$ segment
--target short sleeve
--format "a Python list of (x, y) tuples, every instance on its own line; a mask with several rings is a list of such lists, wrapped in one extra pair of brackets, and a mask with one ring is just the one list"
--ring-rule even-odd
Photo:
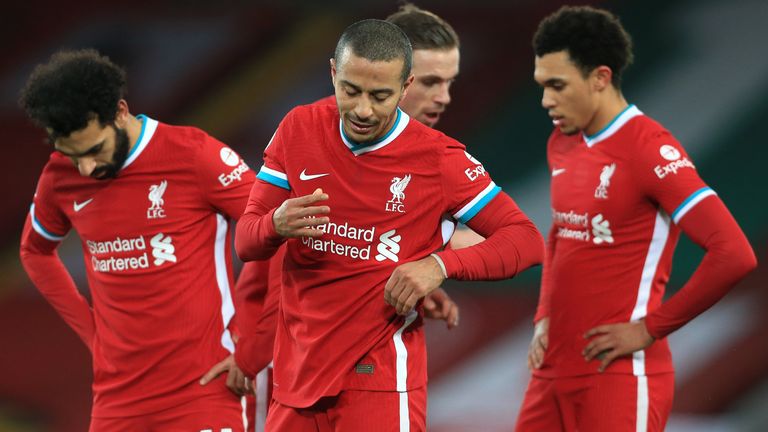
[(40, 177), (30, 210), (30, 218), (33, 230), (46, 239), (55, 242), (61, 241), (71, 229), (71, 223), (66, 215), (58, 205), (53, 187), (54, 181), (53, 174), (47, 165)]
[(265, 149), (263, 158), (264, 162), (257, 175), (257, 179), (289, 191), (291, 190), (286, 171), (284, 155), (284, 132), (286, 129), (286, 125), (291, 115), (290, 113), (280, 124)]
[(238, 219), (243, 213), (247, 204), (250, 190), (255, 180), (255, 174), (241, 157), (231, 148), (219, 141), (205, 134), (204, 143), (199, 150), (196, 167), (201, 188), (208, 203), (231, 218)]
[(464, 149), (464, 146), (458, 143), (454, 143), (446, 148), (442, 162), (443, 187), (447, 208), (446, 212), (459, 222), (466, 224), (479, 212), (500, 192), (501, 188), (494, 183), (482, 164)]
[(704, 183), (699, 176), (695, 166), (679, 142), (668, 131), (660, 131), (652, 136), (641, 148), (634, 165), (635, 174), (644, 193), (656, 202), (668, 213), (675, 224), (679, 223), (686, 213), (707, 197), (715, 195), (714, 191)]

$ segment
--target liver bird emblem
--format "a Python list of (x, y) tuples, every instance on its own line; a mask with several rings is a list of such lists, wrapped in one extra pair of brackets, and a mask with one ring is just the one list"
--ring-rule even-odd
[(393, 195), (390, 202), (395, 203), (402, 203), (402, 201), (405, 197), (404, 191), (409, 183), (411, 179), (411, 175), (407, 174), (402, 178), (398, 177), (394, 177), (391, 182), (390, 191)]
[(167, 181), (163, 180), (159, 185), (151, 185), (149, 189), (148, 199), (151, 201), (151, 205), (150, 209), (161, 209), (164, 204), (163, 195), (166, 189), (167, 185)]

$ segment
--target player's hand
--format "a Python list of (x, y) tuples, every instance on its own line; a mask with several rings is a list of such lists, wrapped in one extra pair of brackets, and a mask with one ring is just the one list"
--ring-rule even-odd
[(420, 260), (403, 264), (395, 268), (385, 286), (385, 301), (394, 307), (399, 315), (406, 315), (414, 308), (418, 300), (429, 294), (441, 285), (445, 278), (440, 266), (434, 257), (429, 256)]
[(328, 223), (330, 219), (326, 216), (330, 211), (330, 207), (316, 204), (329, 199), (328, 195), (318, 188), (312, 194), (286, 200), (277, 208), (273, 214), (273, 221), (276, 232), (284, 237), (319, 237), (324, 233), (316, 226)]
[(628, 355), (636, 351), (644, 349), (653, 343), (654, 339), (648, 332), (643, 320), (626, 323), (610, 324), (598, 326), (591, 329), (585, 333), (584, 337), (591, 340), (584, 349), (582, 353), (586, 361), (590, 361), (595, 358), (601, 359), (601, 363), (598, 369), (599, 372), (603, 372), (612, 361), (617, 358), (623, 356)]
[(424, 314), (426, 318), (437, 320), (444, 320), (449, 330), (459, 325), (459, 309), (456, 303), (454, 302), (443, 288), (439, 287), (426, 296), (423, 303), (424, 309)]
[(200, 385), (206, 385), (224, 372), (228, 373), (226, 385), (236, 396), (241, 396), (254, 391), (253, 383), (240, 369), (235, 362), (234, 355), (227, 356), (227, 358), (213, 366), (200, 380)]
[(536, 322), (533, 337), (529, 346), (527, 362), (529, 370), (539, 369), (543, 363), (544, 358), (548, 345), (548, 337), (549, 317), (545, 317)]

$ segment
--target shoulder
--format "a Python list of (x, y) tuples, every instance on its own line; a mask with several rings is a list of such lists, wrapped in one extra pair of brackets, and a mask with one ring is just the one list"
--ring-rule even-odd
[(198, 150), (216, 140), (204, 131), (196, 127), (190, 126), (178, 126), (161, 123), (158, 122), (158, 126), (155, 133), (154, 139), (158, 140), (163, 146), (173, 147), (177, 149)]
[(679, 145), (674, 135), (660, 123), (647, 115), (643, 114), (635, 117), (627, 125), (627, 132), (631, 134), (639, 147), (646, 150), (657, 150), (659, 146), (666, 142), (673, 142)]
[(79, 177), (80, 175), (72, 160), (58, 152), (55, 151), (50, 154), (49, 158), (42, 171), (41, 177), (56, 178), (61, 178), (71, 176)]
[(426, 126), (410, 117), (409, 123), (403, 133), (403, 138), (415, 143), (409, 145), (410, 148), (419, 149), (432, 153), (443, 154), (457, 152), (466, 152), (466, 146), (457, 140), (436, 129)]
[(296, 106), (288, 112), (283, 121), (284, 124), (293, 124), (299, 122), (311, 122), (338, 119), (338, 110), (335, 104), (335, 99), (332, 104), (325, 99), (309, 104)]

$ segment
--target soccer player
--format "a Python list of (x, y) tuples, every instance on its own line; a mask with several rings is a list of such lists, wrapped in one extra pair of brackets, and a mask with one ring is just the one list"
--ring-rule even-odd
[[(621, 74), (632, 59), (631, 39), (615, 16), (608, 11), (586, 7), (564, 7), (542, 20), (533, 39), (536, 81), (543, 89), (542, 105), (555, 125), (546, 147), (551, 175), (551, 203), (553, 222), (549, 237), (533, 337), (527, 360), (532, 374), (517, 424), (517, 431), (663, 431), (672, 405), (674, 383), (671, 357), (666, 336), (709, 308), (757, 264), (746, 237), (717, 194), (703, 182), (682, 145), (664, 127), (627, 102), (621, 91)], [(662, 303), (671, 268), (673, 251), (682, 230), (707, 252), (697, 269), (680, 291)]]
[[(284, 243), (286, 247), (275, 349), (274, 394), (267, 421), (267, 431), (357, 431), (426, 430), (426, 360), (419, 300), (438, 287), (446, 277), (461, 279), (494, 279), (510, 277), (542, 259), (543, 243), (535, 227), (460, 143), (412, 119), (397, 106), (413, 79), (409, 72), (413, 53), (407, 36), (396, 26), (383, 20), (363, 20), (347, 28), (340, 38), (330, 66), (337, 104), (319, 103), (294, 108), (282, 121), (265, 152), (264, 162), (236, 234), (236, 250), (243, 260), (266, 259)], [(447, 216), (466, 223), (488, 240), (466, 249), (438, 251), (447, 239), (440, 228)]]
[[(55, 149), (41, 175), (21, 240), (21, 261), (36, 286), (92, 352), (94, 374), (91, 431), (187, 430), (192, 431), (243, 431), (241, 399), (228, 391), (223, 378), (205, 387), (197, 383), (208, 368), (234, 351), (230, 322), (234, 312), (231, 290), (230, 220), (242, 215), (255, 176), (242, 159), (227, 146), (195, 128), (170, 126), (145, 116), (133, 116), (124, 97), (126, 84), (125, 71), (94, 50), (59, 52), (32, 73), (22, 93), (21, 103), (34, 122), (45, 129)], [(93, 307), (82, 297), (55, 251), (63, 237), (73, 228), (81, 238)], [(243, 380), (243, 374), (231, 368), (228, 379)]]
[[(409, 38), (413, 49), (413, 60), (412, 73), (415, 79), (398, 106), (413, 119), (433, 128), (451, 101), (450, 88), (459, 73), (459, 37), (449, 23), (433, 13), (406, 2), (397, 12), (388, 16), (386, 20), (400, 27)], [(268, 280), (279, 288), (280, 259), (282, 261), (282, 250), (273, 258), (272, 271), (266, 276), (258, 271), (266, 271), (267, 267), (251, 266), (243, 271), (237, 281), (237, 291), (242, 297), (242, 309), (247, 312), (239, 316), (238, 323), (242, 331), (253, 330), (241, 339), (237, 355), (239, 365), (247, 375), (255, 377), (256, 400), (255, 409), (248, 405), (249, 423), (254, 425), (257, 432), (262, 431), (271, 392), (271, 367), (264, 368), (271, 363), (276, 321), (277, 297), (268, 291)], [(444, 320), (449, 330), (459, 323), (459, 307), (442, 288), (438, 288), (424, 299), (424, 316), (431, 319)], [(462, 228), (454, 231), (449, 244), (454, 248), (466, 247), (484, 240), (470, 229)], [(321, 101), (335, 105), (337, 101), (334, 94)], [(249, 325), (243, 322), (253, 319)]]

